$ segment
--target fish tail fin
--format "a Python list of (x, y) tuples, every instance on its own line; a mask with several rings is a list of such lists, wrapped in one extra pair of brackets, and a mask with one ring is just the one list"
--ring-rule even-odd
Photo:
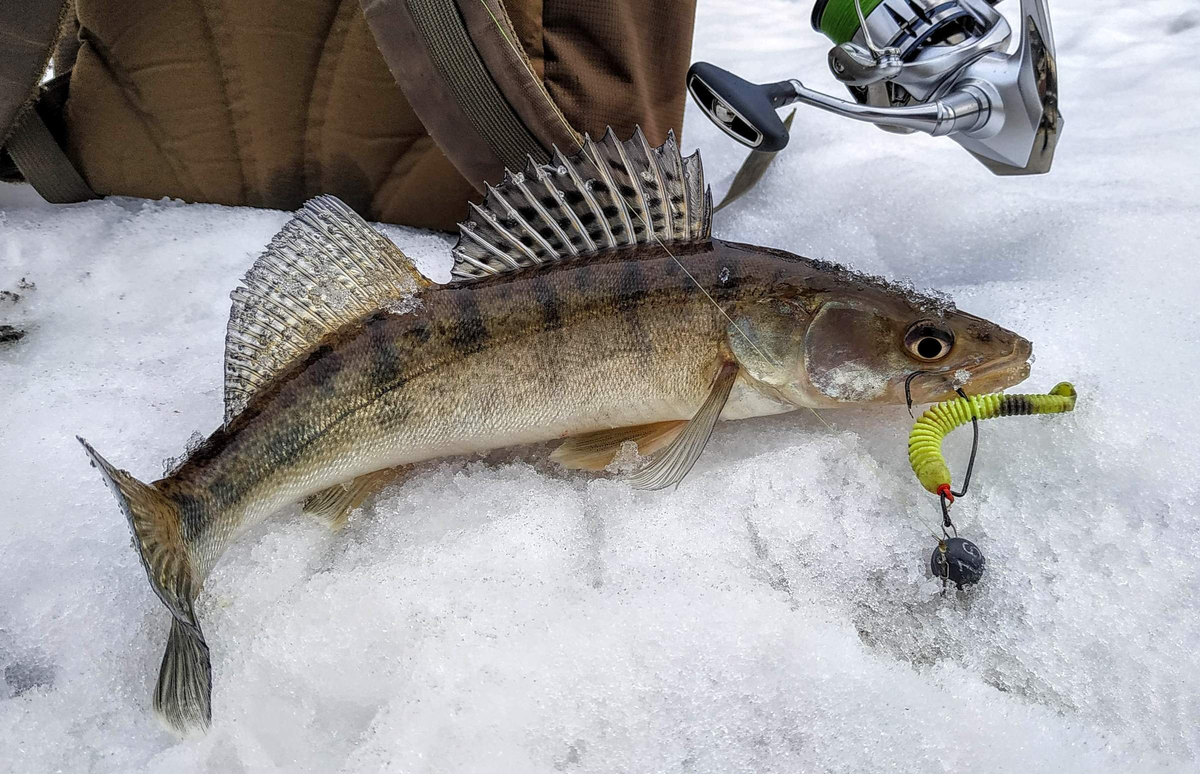
[(199, 591), (199, 584), (184, 537), (179, 506), (153, 485), (148, 485), (110, 464), (83, 439), (78, 437), (94, 467), (99, 470), (127, 518), (147, 576), (155, 593), (173, 615), (172, 627), (154, 696), (154, 708), (164, 722), (174, 731), (184, 736), (207, 730), (211, 716), (211, 670), (207, 646), (195, 614), (193, 602)]
[(208, 647), (198, 627), (187, 627), (174, 617), (162, 662), (153, 700), (154, 711), (169, 729), (182, 736), (197, 736), (207, 731), (211, 723), (211, 667)]

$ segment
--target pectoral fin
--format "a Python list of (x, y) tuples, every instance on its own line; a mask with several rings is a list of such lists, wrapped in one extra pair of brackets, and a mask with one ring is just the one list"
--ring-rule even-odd
[(550, 455), (550, 459), (569, 469), (580, 469), (598, 471), (605, 469), (613, 461), (625, 442), (630, 441), (636, 443), (640, 455), (649, 456), (672, 442), (687, 423), (684, 419), (611, 429), (571, 437), (566, 440)]
[(639, 489), (656, 490), (679, 484), (696, 462), (706, 445), (729, 396), (739, 372), (739, 366), (735, 363), (724, 363), (717, 374), (708, 397), (698, 411), (669, 445), (653, 455), (649, 464), (629, 478), (631, 485)]
[(388, 468), (363, 475), (343, 484), (338, 484), (314, 494), (304, 500), (302, 510), (328, 523), (331, 529), (340, 529), (347, 521), (351, 511), (359, 506), (366, 498), (379, 491), (398, 476), (399, 468)]

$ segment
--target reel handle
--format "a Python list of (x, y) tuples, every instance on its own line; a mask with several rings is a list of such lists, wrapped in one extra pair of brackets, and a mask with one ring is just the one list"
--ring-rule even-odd
[(775, 111), (798, 100), (792, 81), (784, 81), (766, 84), (754, 84), (722, 68), (707, 62), (696, 62), (689, 69), (686, 82), (688, 90), (705, 115), (728, 135), (744, 145), (756, 150), (773, 152), (781, 150), (787, 145), (789, 138), (788, 131)]
[(974, 130), (986, 122), (990, 112), (991, 101), (984, 91), (973, 84), (934, 102), (905, 107), (877, 107), (835, 98), (807, 87), (795, 79), (767, 84), (755, 84), (711, 63), (697, 62), (689, 68), (687, 84), (690, 93), (707, 116), (727, 134), (750, 148), (763, 151), (778, 151), (785, 147), (789, 138), (787, 130), (775, 110), (799, 102), (858, 121), (921, 131), (937, 136)]
[(969, 84), (936, 101), (904, 107), (877, 107), (835, 98), (824, 93), (807, 88), (797, 80), (790, 81), (795, 100), (847, 118), (886, 127), (893, 127), (924, 132), (936, 137), (950, 134), (975, 131), (985, 125), (991, 113), (992, 101), (986, 90), (986, 84)]

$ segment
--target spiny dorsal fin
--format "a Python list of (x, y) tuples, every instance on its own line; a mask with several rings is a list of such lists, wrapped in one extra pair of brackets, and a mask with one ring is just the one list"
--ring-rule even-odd
[(695, 242), (710, 238), (712, 198), (705, 186), (699, 152), (682, 159), (672, 131), (662, 146), (651, 149), (639, 127), (626, 142), (620, 142), (610, 128), (599, 143), (586, 136), (582, 151), (568, 159), (556, 148), (551, 163), (538, 165), (531, 159), (524, 173), (507, 172), (500, 186), (489, 187), (483, 207), (471, 204), (470, 219), (460, 224), (460, 238), (453, 252), (455, 262), (452, 272), (457, 279), (476, 279), (540, 264), (641, 244)]
[(225, 361), (225, 419), (227, 423), (241, 411), (253, 395), (296, 358), (312, 349), (325, 334), (388, 306), (412, 297), (419, 289), (432, 284), (395, 245), (334, 196), (322, 196), (310, 200), (274, 238), (243, 279), (243, 284), (232, 292), (233, 306), (227, 330)]

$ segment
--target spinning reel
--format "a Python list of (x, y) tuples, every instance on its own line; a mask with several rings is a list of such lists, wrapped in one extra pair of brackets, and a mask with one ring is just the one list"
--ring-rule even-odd
[(992, 7), (998, 0), (817, 0), (812, 17), (813, 26), (836, 43), (828, 55), (832, 75), (846, 85), (854, 101), (844, 100), (810, 89), (795, 79), (768, 84), (754, 84), (712, 64), (698, 61), (688, 70), (687, 88), (706, 115), (729, 136), (757, 151), (779, 151), (788, 143), (788, 132), (775, 110), (799, 102), (898, 133), (925, 132), (933, 136), (949, 136), (999, 176), (1048, 173), (1063, 121), (1058, 109), (1055, 47), (1046, 0), (1020, 0), (1019, 43), (1012, 54), (1006, 54), (1013, 34), (1007, 20)]

